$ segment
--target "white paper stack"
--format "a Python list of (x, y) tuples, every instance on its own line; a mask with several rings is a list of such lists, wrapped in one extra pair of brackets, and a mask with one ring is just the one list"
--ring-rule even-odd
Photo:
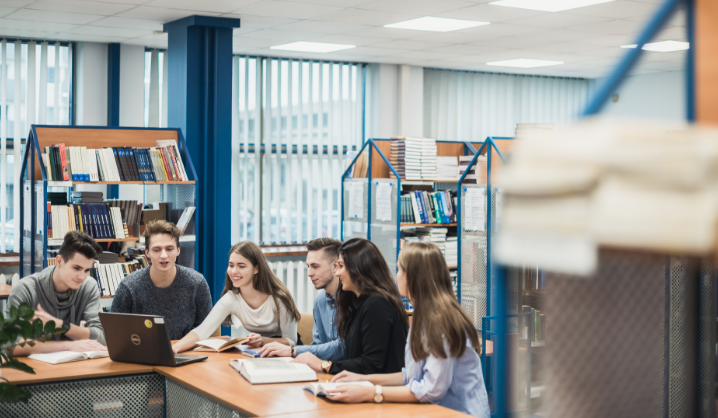
[(458, 180), (459, 170), (458, 160), (456, 156), (436, 156), (436, 163), (437, 179), (442, 180)]

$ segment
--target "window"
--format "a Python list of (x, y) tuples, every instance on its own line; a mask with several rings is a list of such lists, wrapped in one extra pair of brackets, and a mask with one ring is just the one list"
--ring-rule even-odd
[(13, 41), (3, 40), (0, 47), (0, 184), (5, 191), (0, 196), (0, 252), (15, 251), (19, 248), (19, 235), (14, 233), (19, 230), (19, 217), (15, 216), (19, 209), (19, 193), (14, 193), (20, 182), (20, 164), (14, 163), (21, 160), (22, 146), (27, 136), (31, 124), (50, 124), (67, 125), (72, 124), (71, 100), (72, 84), (72, 65), (73, 43), (67, 43), (19, 40)]
[(361, 64), (293, 60), (273, 58), (234, 56), (233, 69), (233, 157), (232, 218), (233, 238), (265, 243), (281, 243), (304, 242), (320, 236), (340, 237), (340, 180), (346, 152), (362, 145), (363, 73)]
[(152, 49), (145, 51), (145, 71), (144, 84), (145, 88), (144, 123), (144, 127), (167, 127), (167, 91), (164, 82), (167, 78), (167, 74), (168, 69), (165, 50)]

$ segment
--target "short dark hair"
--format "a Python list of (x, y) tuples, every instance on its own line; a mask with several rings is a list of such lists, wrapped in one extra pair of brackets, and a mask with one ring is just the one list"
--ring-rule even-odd
[(144, 235), (145, 246), (148, 251), (150, 248), (150, 239), (152, 235), (162, 234), (166, 234), (171, 236), (175, 241), (178, 247), (180, 246), (179, 239), (182, 234), (180, 230), (173, 224), (165, 220), (153, 220), (148, 223), (145, 228)]
[(89, 235), (86, 233), (78, 231), (72, 231), (67, 233), (64, 237), (63, 243), (59, 251), (59, 254), (63, 259), (66, 262), (73, 258), (76, 253), (79, 253), (89, 259), (96, 259), (98, 255), (102, 253), (102, 249), (98, 243)]
[(327, 238), (323, 237), (312, 240), (307, 243), (307, 251), (318, 251), (323, 250), (325, 255), (329, 257), (333, 260), (338, 259), (339, 255), (339, 249), (343, 243), (341, 241), (331, 238)]

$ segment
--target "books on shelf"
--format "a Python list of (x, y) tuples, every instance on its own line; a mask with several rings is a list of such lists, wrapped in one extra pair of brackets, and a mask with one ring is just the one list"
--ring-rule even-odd
[(454, 201), (453, 197), (456, 192), (450, 191), (439, 191), (435, 192), (419, 191), (413, 191), (401, 196), (401, 222), (406, 223), (441, 224), (456, 223), (456, 214)]
[[(437, 148), (435, 139), (425, 138), (402, 137), (391, 139), (391, 143), (390, 162), (402, 179), (409, 180), (432, 180), (437, 178)], [(390, 172), (390, 178), (397, 178), (394, 174)]]
[(515, 136), (516, 137), (524, 136), (528, 134), (549, 134), (553, 133), (554, 127), (554, 123), (520, 123), (516, 125)]
[[(543, 341), (545, 338), (545, 329), (546, 319), (545, 315), (538, 310), (532, 307), (523, 304), (523, 312), (531, 312), (530, 319), (533, 323), (533, 334), (529, 336), (531, 341)], [(526, 327), (524, 334), (528, 331), (528, 327)]]
[(451, 180), (456, 181), (459, 177), (459, 169), (458, 158), (455, 156), (436, 156), (436, 179), (443, 180)]
[(239, 337), (227, 341), (223, 339), (218, 338), (214, 338), (198, 341), (195, 344), (198, 346), (194, 348), (194, 351), (222, 352), (230, 349), (245, 343), (249, 339), (246, 337)]
[(249, 384), (287, 383), (285, 382), (317, 381), (316, 373), (308, 366), (302, 363), (291, 363), (292, 357), (281, 357), (268, 359), (252, 358), (232, 359), (229, 365), (233, 368), (249, 381)]
[(368, 175), (368, 154), (365, 152), (359, 155), (354, 165), (352, 170), (351, 177), (356, 178), (366, 178)]
[(145, 148), (121, 147), (110, 147), (99, 149), (89, 149), (85, 147), (67, 146), (63, 143), (56, 144), (51, 147), (45, 147), (45, 153), (41, 155), (42, 161), (45, 166), (48, 180), (55, 181), (94, 182), (100, 181), (111, 182), (134, 181), (138, 182), (185, 181), (189, 179), (175, 140), (158, 140), (155, 147)]
[(48, 202), (48, 238), (55, 239), (62, 239), (67, 232), (74, 231), (86, 232), (95, 239), (123, 239), (128, 237), (127, 223), (139, 223), (141, 212), (142, 204), (136, 201), (119, 201), (115, 200), (99, 203), (81, 203), (87, 200), (96, 201), (95, 197), (86, 197), (82, 196), (77, 198), (73, 197), (73, 203), (62, 205), (54, 205)]
[(456, 235), (448, 236), (449, 232), (448, 228), (438, 227), (416, 227), (402, 230), (402, 238), (406, 244), (413, 242), (430, 242), (436, 245), (441, 251), (444, 256), (447, 266), (456, 266), (458, 262), (458, 243)]
[(179, 230), (184, 234), (195, 211), (196, 207), (186, 207), (183, 211), (176, 225)]
[(459, 176), (463, 175), (467, 169), (469, 172), (464, 179), (463, 183), (478, 184), (487, 184), (487, 173), (488, 159), (486, 155), (479, 155), (473, 167), (469, 167), (470, 162), (474, 158), (473, 154), (468, 156), (459, 156)]
[(372, 383), (368, 381), (359, 381), (355, 382), (333, 383), (328, 382), (314, 383), (308, 383), (303, 389), (316, 396), (327, 396), (327, 391), (331, 391), (335, 390), (339, 387), (346, 385), (355, 385), (369, 387), (375, 387)]
[(96, 280), (101, 296), (114, 296), (117, 288), (124, 277), (138, 270), (147, 266), (146, 260), (139, 258), (123, 263), (115, 262), (106, 264), (95, 261), (89, 275)]
[(32, 354), (28, 356), (31, 359), (51, 364), (59, 364), (84, 360), (108, 357), (109, 355), (108, 351), (90, 351), (86, 352), (64, 351), (58, 351), (60, 352)]

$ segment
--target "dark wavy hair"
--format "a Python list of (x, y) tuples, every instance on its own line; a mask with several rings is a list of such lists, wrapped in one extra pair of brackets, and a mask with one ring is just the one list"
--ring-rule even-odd
[[(383, 256), (375, 244), (365, 239), (355, 238), (347, 241), (339, 248), (339, 253), (343, 260), (345, 269), (348, 273), (358, 292), (362, 295), (377, 295), (387, 300), (396, 312), (404, 328), (404, 336), (409, 328), (408, 317), (401, 300), (395, 281)], [(345, 341), (348, 334), (351, 322), (355, 314), (354, 301), (358, 298), (354, 292), (343, 291), (340, 283), (337, 299), (338, 304), (337, 317), (338, 336)]]

